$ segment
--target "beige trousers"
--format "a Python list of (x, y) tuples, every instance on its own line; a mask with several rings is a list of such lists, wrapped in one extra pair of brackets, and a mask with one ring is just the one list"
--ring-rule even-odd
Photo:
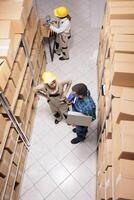
[[(69, 107), (66, 103), (62, 103), (61, 105), (60, 97), (50, 97), (50, 100), (48, 102), (49, 105), (52, 113), (57, 120), (60, 121), (61, 121), (64, 116), (65, 118), (65, 115), (67, 115)], [(58, 113), (59, 115), (56, 114)]]
[(67, 58), (69, 58), (69, 47), (68, 49), (69, 39), (70, 33), (66, 34), (68, 33), (63, 33), (61, 34), (57, 34), (56, 39), (56, 52), (57, 54), (61, 54), (62, 52), (62, 57), (66, 59)]

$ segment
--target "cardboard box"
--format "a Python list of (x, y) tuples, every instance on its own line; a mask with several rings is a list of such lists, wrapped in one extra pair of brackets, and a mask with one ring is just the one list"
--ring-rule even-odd
[(116, 182), (118, 182), (118, 178), (120, 177), (128, 179), (134, 179), (134, 169), (133, 171), (134, 167), (134, 160), (120, 159), (114, 164), (116, 164), (115, 167), (117, 171), (116, 172)]
[(17, 184), (18, 182), (18, 185), (21, 181), (24, 169), (24, 165), (22, 163), (19, 167), (17, 174), (16, 181)]
[(18, 143), (16, 148), (13, 161), (15, 164), (16, 165), (18, 165), (21, 155), (21, 154), (23, 147), (24, 144), (22, 143)]
[(23, 100), (18, 100), (16, 106), (15, 111), (15, 115), (19, 123), (23, 123), (24, 112), (25, 108), (25, 104)]
[(13, 80), (9, 80), (7, 86), (6, 86), (4, 94), (10, 106), (12, 105), (13, 100), (15, 93), (16, 89), (12, 81)]
[(112, 43), (111, 52), (111, 58), (113, 53), (114, 55), (115, 52), (119, 52), (122, 53), (120, 52), (125, 53), (134, 53), (134, 42), (124, 42), (120, 41), (118, 42), (114, 42)]
[(19, 34), (14, 34), (14, 37), (11, 39), (0, 39), (0, 58), (2, 58), (6, 59), (10, 67), (11, 69), (13, 65), (13, 63), (14, 61), (19, 47), (21, 40), (21, 35)]
[(111, 85), (110, 88), (109, 93), (113, 95), (112, 96), (119, 98), (122, 96), (123, 90), (124, 87), (116, 86)]
[(11, 196), (12, 190), (13, 190), (12, 186), (7, 185), (6, 188), (5, 193), (3, 198), (5, 199), (3, 200), (9, 200)]
[(16, 88), (17, 88), (18, 83), (20, 76), (20, 71), (18, 63), (14, 63), (12, 72), (10, 78), (13, 82)]
[(5, 149), (6, 149), (11, 153), (13, 153), (15, 149), (18, 137), (18, 135), (15, 129), (13, 128), (11, 128), (9, 133), (5, 147)]
[(5, 127), (6, 127), (6, 123), (7, 123), (5, 118), (4, 118), (2, 114), (0, 114), (0, 144), (1, 144), (3, 140)]
[(0, 195), (3, 191), (5, 182), (5, 178), (2, 178), (0, 175)]
[(11, 168), (9, 177), (8, 180), (8, 184), (7, 182), (8, 186), (12, 187), (15, 182), (15, 180), (17, 173), (17, 166), (13, 163)]
[(133, 121), (121, 121), (119, 126), (120, 128), (119, 132), (120, 138), (120, 143), (118, 144), (119, 146), (119, 158), (128, 159), (132, 159), (133, 161), (134, 157), (134, 147), (133, 143), (134, 137), (133, 133), (134, 125)]
[(108, 7), (107, 11), (108, 15), (108, 22), (112, 19), (134, 19), (134, 8), (132, 7)]
[(6, 150), (3, 151), (2, 159), (0, 161), (0, 176), (5, 177), (6, 177), (7, 173), (8, 173), (9, 167), (11, 161), (11, 157), (12, 157), (10, 153)]
[(112, 118), (113, 124), (118, 123), (120, 123), (121, 120), (134, 121), (134, 102), (126, 100), (115, 98), (112, 101)]
[(2, 27), (0, 30), (0, 38), (4, 39), (8, 39), (13, 37), (14, 31), (11, 25), (11, 21), (9, 20), (0, 20), (0, 27)]
[(134, 102), (134, 88), (130, 88), (126, 87), (126, 89), (124, 86), (122, 94), (122, 99)]
[(113, 198), (112, 193), (113, 193), (112, 182), (112, 167), (108, 167), (107, 171), (105, 173), (105, 199), (109, 200)]
[(114, 55), (113, 59), (115, 63), (116, 62), (125, 62), (130, 63), (128, 62), (133, 63), (134, 61), (134, 55), (132, 54), (127, 53), (123, 53), (115, 52)]
[(20, 65), (19, 66), (20, 72), (23, 68), (26, 60), (26, 54), (25, 56), (24, 48), (22, 47), (20, 47), (17, 54), (15, 61), (16, 62)]
[(43, 18), (40, 18), (39, 24), (42, 37), (44, 37), (48, 38), (50, 36), (50, 32), (51, 32), (49, 28), (45, 25), (45, 22)]
[(134, 198), (134, 188), (133, 190), (134, 183), (134, 179), (127, 179), (123, 178), (123, 179), (119, 177), (118, 178), (116, 181), (115, 194), (115, 199), (128, 199), (133, 200)]
[(133, 87), (134, 87), (134, 68), (133, 70), (134, 63), (130, 63), (130, 62), (128, 63), (124, 62), (126, 63), (120, 62), (114, 62), (111, 67), (111, 79), (112, 85), (118, 86)]
[(105, 142), (105, 170), (109, 169), (107, 168), (110, 167), (112, 166), (112, 140), (110, 139), (106, 139)]
[(26, 29), (24, 35), (25, 40), (28, 52), (30, 53), (31, 51), (31, 49), (35, 35), (35, 34), (37, 30), (37, 24), (38, 22), (35, 10), (33, 7), (32, 10), (28, 19), (27, 26), (26, 24)]
[(125, 0), (126, 1), (119, 0), (115, 0), (117, 1), (109, 1), (108, 4), (109, 7), (120, 7), (118, 8), (125, 7), (125, 8), (128, 7), (134, 7), (134, 2), (133, 1)]
[(22, 2), (17, 2), (13, 3), (12, 1), (6, 1), (8, 2), (4, 1), (4, 3), (2, 0), (0, 8), (0, 20), (11, 20), (12, 24), (12, 26), (14, 30), (15, 33), (24, 33), (24, 31), (26, 24), (27, 18), (25, 10), (22, 4)]
[(112, 139), (112, 117), (110, 112), (108, 119), (106, 121), (106, 138), (108, 139)]
[(5, 88), (7, 84), (11, 71), (9, 66), (6, 60), (4, 59), (0, 59), (0, 90), (4, 91)]

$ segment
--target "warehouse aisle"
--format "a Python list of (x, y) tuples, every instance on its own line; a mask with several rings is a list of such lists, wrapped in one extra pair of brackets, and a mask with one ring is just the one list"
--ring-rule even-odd
[[(29, 153), (26, 167), (22, 186), (20, 200), (70, 200), (68, 199), (77, 200), (95, 200), (96, 191), (96, 153), (92, 154), (96, 146), (97, 135), (96, 134), (96, 121), (90, 126), (87, 138), (84, 142), (74, 145), (70, 143), (70, 140), (75, 137), (71, 126), (67, 126), (65, 122), (61, 122), (57, 125), (54, 124), (54, 120), (51, 114), (45, 99), (41, 96), (40, 98), (34, 125), (30, 151)], [(99, 0), (85, 0), (81, 2), (80, 0), (75, 1), (73, 0), (64, 2), (64, 6), (68, 7), (70, 11), (70, 15), (72, 16), (72, 33), (70, 55), (70, 59), (67, 61), (59, 61), (56, 55), (53, 62), (50, 62), (49, 56), (47, 52), (48, 62), (46, 71), (52, 71), (56, 73), (59, 80), (71, 79), (73, 84), (80, 82), (87, 84), (91, 92), (93, 99), (97, 102), (97, 84), (96, 63), (99, 35), (99, 25), (101, 21), (100, 18), (102, 14), (104, 2)], [(63, 5), (62, 0), (37, 0), (37, 6), (40, 16), (43, 17), (48, 14), (52, 14), (53, 8)]]

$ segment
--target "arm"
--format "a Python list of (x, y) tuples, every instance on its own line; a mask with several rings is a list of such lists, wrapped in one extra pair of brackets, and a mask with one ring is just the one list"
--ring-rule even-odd
[(33, 89), (35, 93), (39, 91), (40, 90), (44, 89), (44, 83), (42, 83), (40, 84), (33, 88)]
[(59, 28), (56, 27), (52, 25), (50, 25), (50, 29), (58, 34), (64, 32), (69, 25), (71, 23), (67, 20), (62, 24), (61, 24)]
[(67, 80), (67, 81), (62, 82), (63, 90), (63, 95), (61, 96), (66, 97), (67, 94), (71, 86), (72, 82), (71, 80)]

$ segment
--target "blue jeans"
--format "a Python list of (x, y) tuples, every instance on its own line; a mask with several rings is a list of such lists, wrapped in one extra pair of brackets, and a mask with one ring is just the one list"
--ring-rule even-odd
[(79, 140), (80, 141), (84, 140), (86, 136), (86, 134), (88, 131), (88, 127), (84, 126), (76, 126), (76, 131), (77, 137)]

